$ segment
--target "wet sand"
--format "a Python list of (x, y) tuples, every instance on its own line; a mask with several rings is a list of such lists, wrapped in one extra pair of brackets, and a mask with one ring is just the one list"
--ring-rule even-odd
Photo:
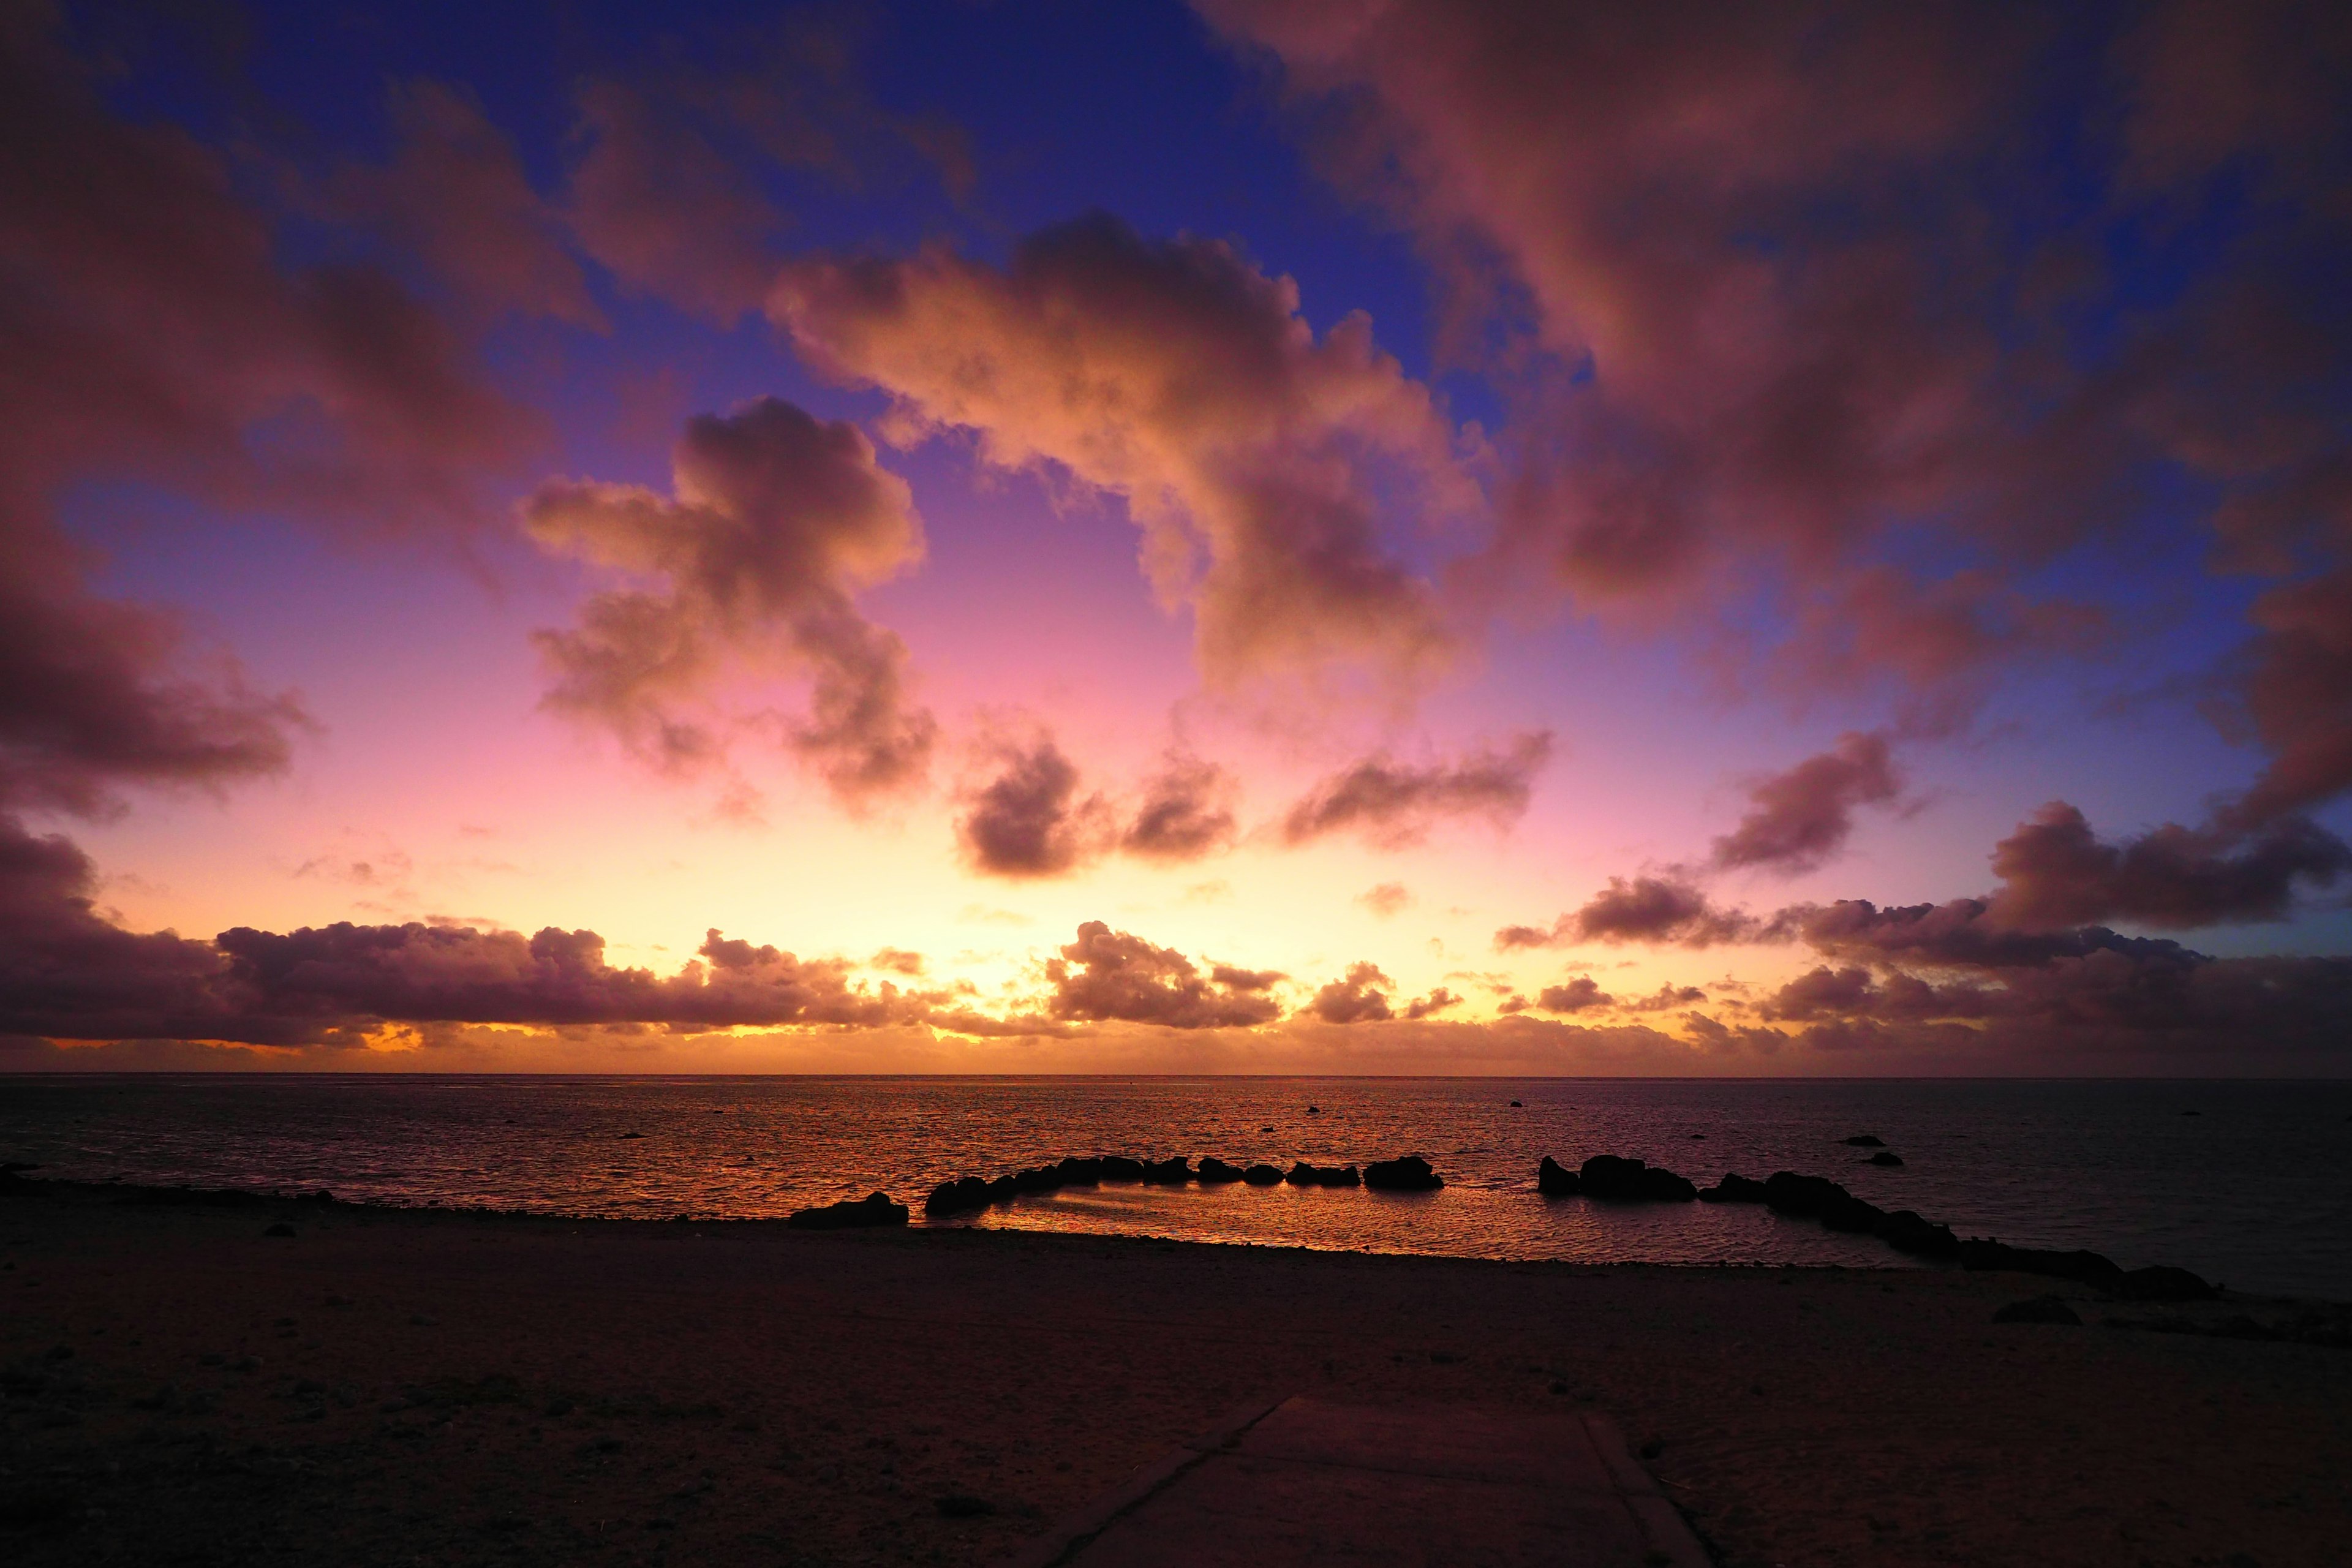
[(1311, 1391), (1354, 1402), (1466, 1402), (1505, 1409), (1599, 1408), (1654, 1454), (1648, 1465), (1724, 1563), (2287, 1565), (2340, 1563), (2352, 1534), (2352, 1349), (2102, 1326), (2104, 1318), (2283, 1321), (2290, 1306), (2242, 1300), (2188, 1310), (2119, 1306), (2061, 1285), (2089, 1327), (1992, 1324), (1992, 1311), (2053, 1282), (1942, 1271), (1582, 1267), (1343, 1255), (972, 1230), (803, 1234), (775, 1226), (571, 1221), (301, 1205), (161, 1206), (41, 1183), (39, 1194), (0, 1197), (0, 1555), (16, 1563), (991, 1563), (1253, 1395)]

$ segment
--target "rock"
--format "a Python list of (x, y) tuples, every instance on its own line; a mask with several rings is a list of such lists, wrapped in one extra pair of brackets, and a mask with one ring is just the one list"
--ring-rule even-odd
[(1311, 1104), (1307, 1107), (1307, 1114), (1319, 1114), (1319, 1107)]
[(1596, 1155), (1584, 1162), (1579, 1172), (1579, 1189), (1585, 1196), (1619, 1201), (1690, 1201), (1698, 1196), (1695, 1184), (1673, 1172), (1647, 1166), (1643, 1161), (1611, 1155)]
[(621, 1141), (639, 1140), (644, 1139), (646, 1135), (640, 1131), (629, 1131), (620, 1135)]
[(1093, 1186), (1098, 1184), (1101, 1178), (1101, 1162), (1097, 1159), (1068, 1157), (1061, 1161), (1056, 1168), (1060, 1173), (1062, 1184), (1066, 1185)]
[(1579, 1175), (1561, 1166), (1549, 1154), (1541, 1159), (1538, 1173), (1538, 1191), (1547, 1198), (1577, 1195), (1579, 1189)]
[(1517, 1100), (1512, 1100), (1509, 1103), (1511, 1108), (1523, 1108), (1523, 1101)]
[(1991, 1317), (1995, 1323), (2024, 1323), (2081, 1326), (2081, 1319), (2063, 1300), (2053, 1295), (2046, 1295), (2011, 1303), (1998, 1309)]
[(1444, 1183), (1425, 1160), (1416, 1155), (1408, 1155), (1394, 1160), (1373, 1163), (1364, 1167), (1361, 1175), (1365, 1186), (1390, 1191), (1429, 1191), (1443, 1188)]
[(1957, 1257), (1959, 1242), (1948, 1226), (1929, 1223), (1915, 1212), (1906, 1209), (1885, 1214), (1874, 1228), (1874, 1233), (1895, 1249), (1909, 1255), (1936, 1258)]
[(1763, 1203), (1767, 1201), (1767, 1184), (1727, 1172), (1716, 1186), (1699, 1191), (1697, 1196), (1700, 1201), (1711, 1203)]
[(1290, 1184), (1305, 1186), (1356, 1186), (1360, 1184), (1360, 1176), (1356, 1167), (1320, 1167), (1301, 1160), (1295, 1163), (1285, 1178)]
[(1145, 1162), (1143, 1167), (1143, 1182), (1154, 1184), (1180, 1184), (1192, 1180), (1192, 1174), (1187, 1157), (1179, 1155), (1159, 1162)]
[(1246, 1184), (1255, 1186), (1281, 1184), (1285, 1178), (1285, 1173), (1279, 1167), (1261, 1163), (1251, 1165), (1244, 1172), (1243, 1179)]
[(2118, 1299), (2140, 1301), (2184, 1301), (2219, 1299), (2219, 1289), (2190, 1271), (2165, 1266), (2151, 1266), (2124, 1272), (2105, 1289)]
[(1871, 1155), (1865, 1163), (1870, 1165), (1878, 1167), (1897, 1168), (1904, 1166), (1906, 1163), (1901, 1156), (1891, 1152), (1883, 1150)]
[(1774, 1212), (1811, 1216), (1820, 1214), (1826, 1205), (1852, 1197), (1844, 1187), (1824, 1178), (1778, 1171), (1765, 1182), (1765, 1202)]
[(1824, 1203), (1818, 1212), (1818, 1216), (1826, 1228), (1845, 1233), (1874, 1234), (1880, 1223), (1887, 1217), (1885, 1212), (1866, 1201), (1848, 1194)]
[(967, 1176), (959, 1180), (940, 1184), (926, 1201), (925, 1209), (928, 1215), (940, 1217), (978, 1211), (988, 1206), (990, 1202), (989, 1184), (977, 1177)]
[(797, 1211), (789, 1216), (786, 1224), (793, 1228), (824, 1230), (903, 1226), (908, 1222), (908, 1206), (893, 1202), (885, 1193), (876, 1192), (865, 1198)]
[(1014, 1190), (1024, 1195), (1057, 1191), (1062, 1184), (1058, 1167), (1042, 1167), (1021, 1171), (1013, 1177)]
[(1196, 1173), (1197, 1180), (1203, 1184), (1223, 1184), (1244, 1180), (1245, 1173), (1240, 1168), (1230, 1164), (1216, 1156), (1203, 1156), (1199, 1163)]
[(1141, 1163), (1130, 1158), (1117, 1156), (1103, 1156), (1097, 1162), (1099, 1181), (1138, 1182), (1144, 1179), (1144, 1167)]
[(1875, 1135), (1868, 1134), (1861, 1134), (1848, 1137), (1841, 1141), (1847, 1146), (1864, 1148), (1881, 1148), (1885, 1146), (1884, 1141)]
[(262, 1233), (265, 1237), (294, 1237), (297, 1233), (292, 1225), (283, 1222), (278, 1222), (268, 1226)]
[(1957, 1251), (1961, 1268), (1971, 1270), (2006, 1270), (2070, 1279), (2107, 1290), (2123, 1278), (2124, 1270), (2103, 1256), (2087, 1250), (2061, 1251), (2012, 1247), (1990, 1239), (1971, 1238), (1959, 1242)]

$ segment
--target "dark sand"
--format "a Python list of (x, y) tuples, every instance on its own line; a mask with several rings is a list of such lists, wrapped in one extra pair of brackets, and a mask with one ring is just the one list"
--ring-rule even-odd
[[(2050, 1282), (1948, 1272), (1596, 1268), (1334, 1255), (980, 1231), (800, 1234), (770, 1225), (594, 1223), (298, 1205), (155, 1207), (93, 1188), (0, 1197), (1, 1559), (15, 1563), (989, 1563), (1255, 1394), (1317, 1391), (1352, 1401), (1463, 1401), (1526, 1408), (1599, 1407), (1656, 1453), (1650, 1466), (1726, 1563), (2342, 1564), (2352, 1544), (2352, 1350), (2099, 1326), (2105, 1316), (2161, 1317), (2062, 1286), (2091, 1327), (1992, 1325), (1992, 1310)], [(2238, 1302), (2190, 1314), (2281, 1319), (2285, 1306)], [(943, 1514), (950, 1494), (993, 1511)]]

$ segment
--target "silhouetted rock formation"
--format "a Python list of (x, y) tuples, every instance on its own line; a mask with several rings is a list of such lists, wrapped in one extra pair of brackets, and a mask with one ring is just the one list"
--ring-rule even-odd
[(1696, 1187), (1685, 1178), (1664, 1169), (1649, 1167), (1642, 1160), (1598, 1154), (1585, 1161), (1579, 1171), (1579, 1190), (1584, 1196), (1620, 1201), (1691, 1201), (1697, 1197)]
[(959, 1180), (943, 1183), (935, 1187), (925, 1203), (925, 1212), (929, 1217), (940, 1218), (983, 1209), (991, 1204), (990, 1184), (977, 1177), (967, 1176)]
[(1394, 1160), (1371, 1163), (1361, 1173), (1365, 1186), (1388, 1191), (1429, 1191), (1442, 1188), (1445, 1184), (1425, 1160), (1416, 1155), (1408, 1155)]
[(1904, 1166), (1906, 1163), (1901, 1156), (1891, 1152), (1883, 1150), (1871, 1155), (1865, 1163), (1869, 1165), (1892, 1168)]
[(1191, 1181), (1192, 1173), (1187, 1159), (1180, 1154), (1162, 1161), (1144, 1163), (1142, 1181), (1153, 1184), (1179, 1184)]
[(1204, 1156), (1200, 1160), (1196, 1173), (1197, 1180), (1203, 1184), (1221, 1184), (1244, 1180), (1244, 1171), (1214, 1156)]
[(2081, 1326), (2081, 1318), (2059, 1297), (2046, 1295), (2009, 1304), (1997, 1310), (1991, 1318), (1995, 1323), (2024, 1323)]
[(1579, 1189), (1578, 1173), (1561, 1166), (1549, 1154), (1541, 1159), (1538, 1173), (1538, 1191), (1547, 1198), (1577, 1195)]
[(1243, 1180), (1250, 1185), (1260, 1186), (1281, 1184), (1285, 1174), (1281, 1169), (1271, 1164), (1261, 1163), (1253, 1164), (1244, 1171)]
[(1700, 1201), (1710, 1203), (1746, 1203), (1761, 1204), (1767, 1201), (1767, 1184), (1727, 1172), (1716, 1186), (1699, 1191), (1697, 1196)]
[(1102, 1175), (1102, 1160), (1092, 1158), (1066, 1157), (1058, 1165), (1062, 1184), (1091, 1186), (1098, 1184)]
[(1916, 1256), (1947, 1258), (1958, 1256), (1959, 1242), (1948, 1226), (1930, 1223), (1915, 1212), (1907, 1209), (1883, 1215), (1874, 1228), (1874, 1234), (1898, 1251)]
[(1971, 1270), (2005, 1270), (2074, 1280), (2103, 1289), (2110, 1289), (2124, 1278), (2124, 1270), (2102, 1255), (2085, 1250), (2061, 1251), (2012, 1247), (1990, 1239), (1971, 1238), (1958, 1243), (1958, 1255), (1962, 1268)]
[(903, 1226), (908, 1222), (908, 1206), (893, 1202), (885, 1193), (876, 1192), (865, 1198), (796, 1211), (786, 1222), (793, 1228), (824, 1230)]
[(1841, 1142), (1849, 1146), (1865, 1148), (1881, 1148), (1885, 1146), (1884, 1141), (1875, 1135), (1868, 1134), (1862, 1134), (1845, 1138)]
[(1304, 1186), (1353, 1187), (1361, 1184), (1361, 1178), (1356, 1166), (1321, 1167), (1301, 1161), (1295, 1163), (1285, 1178), (1290, 1184)]
[(1098, 1162), (1099, 1179), (1103, 1181), (1139, 1182), (1145, 1179), (1145, 1168), (1142, 1163), (1134, 1159), (1118, 1156), (1102, 1156)]

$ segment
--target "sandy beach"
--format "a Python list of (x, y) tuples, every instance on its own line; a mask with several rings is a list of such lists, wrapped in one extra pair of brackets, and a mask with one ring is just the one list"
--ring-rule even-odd
[(1724, 1564), (2317, 1564), (2339, 1562), (2352, 1530), (2352, 1352), (2316, 1344), (2109, 1325), (2108, 1319), (2200, 1327), (2290, 1321), (2295, 1303), (2235, 1300), (2188, 1309), (2130, 1307), (2060, 1285), (2086, 1326), (1993, 1323), (1993, 1311), (2053, 1282), (1953, 1271), (1659, 1268), (1507, 1264), (960, 1230), (794, 1234), (777, 1225), (586, 1222), (284, 1203), (156, 1205), (106, 1189), (42, 1184), (0, 1201), (0, 1367), (5, 1371), (0, 1549), (14, 1563), (988, 1563), (1001, 1558), (1249, 1397), (1313, 1390), (1352, 1400), (1602, 1410), (1616, 1420)]

